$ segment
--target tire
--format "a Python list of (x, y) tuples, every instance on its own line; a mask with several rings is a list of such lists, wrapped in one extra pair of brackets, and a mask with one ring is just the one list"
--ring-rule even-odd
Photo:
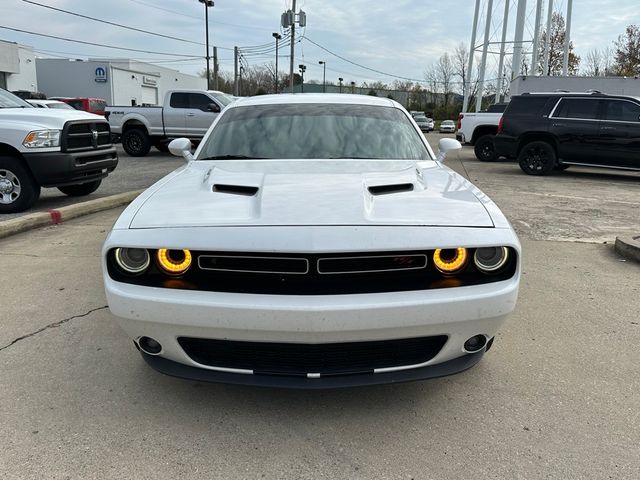
[(474, 152), (477, 159), (481, 161), (495, 161), (497, 158), (495, 150), (494, 139), (494, 135), (487, 134), (480, 137), (474, 144)]
[(127, 154), (134, 157), (140, 157), (145, 156), (149, 153), (151, 146), (150, 138), (144, 130), (137, 128), (132, 128), (125, 131), (122, 136), (122, 145)]
[(552, 172), (556, 164), (556, 154), (554, 148), (548, 143), (544, 141), (534, 141), (524, 145), (518, 156), (519, 165), (523, 172), (529, 175), (547, 175)]
[(90, 182), (76, 185), (71, 185), (58, 187), (58, 190), (67, 195), (72, 197), (83, 196), (89, 195), (97, 190), (101, 184), (101, 179), (94, 181)]
[(39, 198), (41, 189), (20, 159), (13, 157), (0, 156), (0, 214), (5, 213), (17, 213), (29, 209)]

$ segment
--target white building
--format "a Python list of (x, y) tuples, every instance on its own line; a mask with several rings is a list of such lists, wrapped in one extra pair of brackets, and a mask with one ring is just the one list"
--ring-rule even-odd
[(20, 90), (37, 91), (36, 61), (34, 52), (31, 47), (20, 45), (16, 43), (0, 40), (0, 87), (10, 91)]
[(85, 60), (49, 59), (36, 59), (38, 87), (40, 91), (51, 97), (93, 97), (105, 99), (108, 105), (157, 105), (163, 102), (165, 93), (172, 89), (206, 89), (206, 79), (159, 66), (129, 59), (91, 59)]
[(574, 92), (585, 92), (588, 90), (595, 90), (609, 94), (633, 96), (640, 97), (640, 79), (631, 77), (605, 77), (559, 76), (519, 76), (512, 81), (510, 88), (510, 95), (518, 95), (523, 93), (538, 92), (553, 92), (557, 90), (564, 90)]

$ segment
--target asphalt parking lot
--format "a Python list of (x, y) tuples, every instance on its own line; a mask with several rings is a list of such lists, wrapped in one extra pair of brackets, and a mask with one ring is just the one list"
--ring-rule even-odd
[[(525, 258), (518, 306), (479, 365), (456, 376), (424, 382), (324, 392), (291, 391), (196, 383), (163, 376), (149, 369), (106, 309), (100, 269), (100, 244), (121, 209), (111, 210), (0, 240), (2, 327), (0, 334), (0, 433), (0, 479), (314, 478), (446, 479), (451, 478), (520, 479), (638, 479), (640, 470), (640, 265), (617, 256), (611, 245), (616, 236), (640, 231), (640, 174), (573, 168), (549, 177), (528, 177), (513, 162), (480, 163), (468, 147), (447, 159), (450, 166), (472, 180), (500, 206), (520, 235)], [(116, 173), (104, 183), (113, 193), (142, 188), (182, 163), (162, 154), (142, 159), (123, 157)], [(432, 133), (428, 138), (434, 144), (440, 136)]]

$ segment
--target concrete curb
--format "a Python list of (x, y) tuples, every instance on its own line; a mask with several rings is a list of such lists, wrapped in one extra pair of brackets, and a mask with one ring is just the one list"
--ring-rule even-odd
[(13, 235), (37, 228), (60, 223), (71, 219), (121, 206), (129, 203), (145, 190), (137, 190), (100, 198), (66, 206), (46, 212), (39, 212), (25, 215), (21, 217), (1, 222), (0, 223), (0, 239)]
[(626, 258), (640, 262), (640, 236), (636, 236), (632, 237), (616, 237), (615, 244), (615, 249), (617, 253)]

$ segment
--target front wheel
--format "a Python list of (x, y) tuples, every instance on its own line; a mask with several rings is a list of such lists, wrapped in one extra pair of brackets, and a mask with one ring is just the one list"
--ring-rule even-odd
[(98, 189), (101, 184), (101, 179), (95, 181), (77, 185), (71, 185), (58, 187), (59, 191), (69, 196), (85, 196), (90, 194), (94, 192)]
[(529, 175), (547, 175), (551, 173), (556, 163), (556, 156), (554, 148), (548, 143), (544, 141), (534, 141), (525, 145), (521, 150), (518, 156), (519, 165), (523, 172)]
[(36, 183), (30, 173), (22, 164), (19, 158), (11, 157), (0, 157), (0, 213), (17, 213), (28, 209), (37, 201), (40, 195), (41, 188)]
[(483, 161), (493, 161), (497, 159), (496, 155), (493, 135), (483, 135), (475, 142), (474, 147), (474, 152), (478, 160)]
[(125, 131), (121, 139), (123, 147), (127, 154), (134, 157), (141, 157), (146, 155), (149, 153), (151, 146), (151, 142), (145, 130), (137, 128), (132, 128)]

